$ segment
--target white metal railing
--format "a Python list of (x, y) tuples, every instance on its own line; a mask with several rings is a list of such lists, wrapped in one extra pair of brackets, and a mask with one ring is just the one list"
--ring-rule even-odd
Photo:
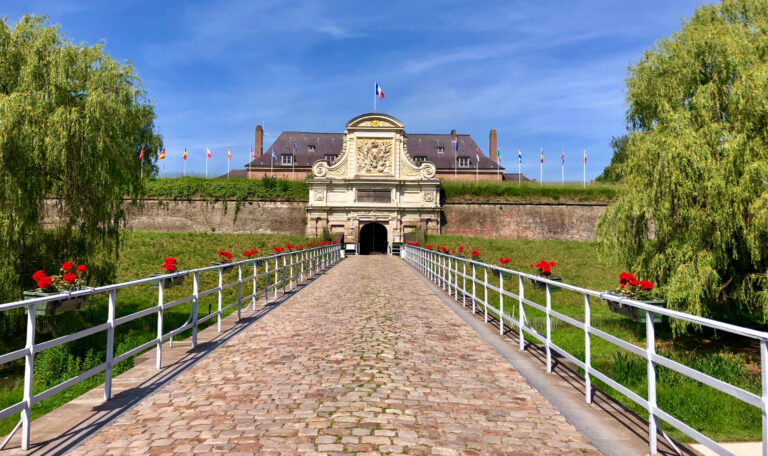
[[(585, 401), (591, 403), (591, 378), (599, 379), (648, 411), (650, 454), (657, 454), (657, 431), (661, 434), (676, 451), (681, 452), (658, 425), (659, 418), (720, 455), (729, 456), (733, 454), (713, 440), (659, 408), (656, 402), (656, 366), (661, 365), (758, 408), (762, 411), (762, 456), (768, 456), (768, 333), (713, 320), (644, 303), (639, 301), (550, 280), (534, 275), (405, 244), (403, 258), (418, 271), (466, 306), (471, 304), (473, 313), (482, 305), (486, 324), (489, 310), (498, 316), (500, 334), (504, 333), (505, 322), (519, 331), (519, 350), (525, 350), (525, 333), (544, 343), (547, 373), (552, 371), (552, 352), (558, 353), (584, 370)], [(761, 360), (761, 396), (679, 363), (656, 352), (655, 341), (654, 314), (661, 315), (760, 341)], [(647, 400), (591, 366), (590, 336), (595, 336), (645, 359), (647, 366)], [(612, 301), (645, 311), (646, 346), (642, 348), (592, 326), (590, 320), (591, 307), (590, 298)], [(584, 361), (552, 342), (552, 317), (584, 331)], [(584, 322), (579, 321), (551, 309), (551, 285), (583, 295), (584, 301)], [(524, 278), (545, 284), (546, 304), (542, 305), (525, 298)], [(545, 313), (545, 334), (540, 334), (527, 320), (525, 310), (529, 307)], [(504, 313), (503, 308), (505, 296), (518, 302), (518, 318)], [(504, 289), (504, 276), (504, 272), (517, 281), (517, 294)], [(499, 285), (495, 286), (488, 281), (488, 270), (499, 272)], [(489, 305), (489, 291), (498, 295), (499, 308)]]
[[(111, 399), (112, 369), (114, 365), (155, 346), (157, 370), (162, 367), (163, 342), (187, 330), (192, 330), (192, 348), (197, 347), (198, 326), (211, 318), (217, 317), (217, 330), (221, 332), (222, 314), (237, 306), (237, 321), (241, 320), (241, 304), (248, 301), (256, 309), (256, 299), (262, 294), (267, 305), (269, 301), (269, 295), (272, 290), (276, 299), (281, 287), (284, 295), (287, 287), (291, 289), (339, 261), (342, 247), (337, 243), (313, 248), (190, 270), (115, 284), (4, 304), (0, 304), (0, 311), (26, 308), (26, 343), (24, 348), (0, 355), (0, 365), (22, 358), (25, 358), (23, 397), (21, 401), (0, 411), (0, 420), (21, 412), (21, 419), (0, 445), (0, 451), (21, 426), (22, 430), (21, 447), (25, 450), (29, 449), (31, 413), (33, 405), (102, 372), (105, 372), (104, 401)], [(34, 364), (35, 355), (47, 349), (103, 331), (107, 332), (105, 362), (74, 377), (37, 394), (33, 394)], [(35, 304), (108, 293), (107, 322), (77, 332), (40, 343), (35, 343)], [(157, 337), (118, 356), (114, 356), (114, 329), (122, 324), (157, 313)], [(159, 282), (157, 305), (116, 319), (117, 289)], [(191, 295), (168, 302), (164, 301), (165, 281), (189, 275), (193, 277), (193, 290)], [(191, 301), (191, 315), (185, 324), (168, 332), (163, 331), (163, 311)], [(214, 293), (218, 295), (218, 310), (198, 319), (198, 299)], [(218, 285), (212, 289), (200, 290), (200, 272), (218, 272)], [(236, 300), (226, 306), (223, 302), (223, 291), (235, 286), (238, 291)], [(238, 267), (238, 279), (224, 284), (224, 269)], [(252, 292), (243, 297), (243, 286), (252, 281)], [(252, 267), (252, 274), (243, 277), (244, 268)], [(257, 282), (264, 277), (263, 289), (257, 291)]]

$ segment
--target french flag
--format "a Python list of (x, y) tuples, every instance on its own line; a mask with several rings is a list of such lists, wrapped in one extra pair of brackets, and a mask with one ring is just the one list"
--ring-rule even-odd
[(382, 99), (384, 98), (384, 94), (382, 88), (376, 82), (375, 87), (376, 94), (375, 92), (375, 94), (378, 98)]

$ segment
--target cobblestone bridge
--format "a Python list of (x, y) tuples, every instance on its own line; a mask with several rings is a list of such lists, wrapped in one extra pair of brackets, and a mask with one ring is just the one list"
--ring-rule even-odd
[(101, 430), (72, 452), (78, 455), (124, 454), (178, 454), (226, 452), (232, 454), (299, 454), (388, 453), (458, 455), (523, 454), (598, 454), (588, 441), (495, 351), (455, 314), (397, 257), (369, 256), (346, 259), (185, 372)]

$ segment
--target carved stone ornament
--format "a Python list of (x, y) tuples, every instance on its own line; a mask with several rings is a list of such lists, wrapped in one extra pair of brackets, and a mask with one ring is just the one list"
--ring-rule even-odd
[(424, 192), (423, 194), (423, 198), (425, 202), (434, 202), (435, 198), (435, 196), (434, 192)]
[(317, 201), (323, 201), (325, 197), (325, 191), (321, 190), (316, 190), (314, 193), (314, 200)]
[(391, 174), (392, 152), (392, 142), (389, 140), (367, 139), (358, 139), (357, 156), (357, 167), (358, 173), (365, 174)]
[(312, 170), (315, 177), (325, 177), (327, 173), (328, 169), (328, 163), (323, 161), (317, 161), (313, 166)]
[(435, 177), (436, 171), (434, 164), (430, 163), (426, 163), (421, 165), (422, 167), (421, 166), (422, 177), (425, 178), (430, 179)]

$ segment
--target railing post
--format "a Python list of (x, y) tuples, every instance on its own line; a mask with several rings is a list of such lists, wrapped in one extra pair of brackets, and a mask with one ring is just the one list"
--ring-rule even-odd
[(253, 266), (252, 289), (252, 298), (251, 302), (252, 306), (252, 311), (254, 311), (255, 313), (256, 307), (257, 285), (257, 267), (258, 261), (254, 261), (252, 265)]
[(458, 261), (459, 261), (457, 257), (454, 257), (454, 296), (456, 300), (457, 302), (458, 300)]
[[(164, 320), (164, 311), (163, 307), (164, 303), (164, 280), (160, 280), (159, 283), (158, 294), (157, 327), (156, 338), (157, 336), (156, 355), (156, 369), (161, 369), (162, 365), (162, 343)], [(109, 349), (107, 355), (109, 358)]]
[(31, 304), (27, 306), (26, 349), (24, 373), (24, 386), (23, 395), (24, 407), (21, 412), (22, 432), (22, 438), (21, 447), (24, 451), (29, 449), (31, 429), (30, 430), (31, 420), (32, 394), (35, 347), (35, 333), (36, 323), (35, 304)]
[(499, 331), (500, 335), (503, 335), (503, 293), (504, 289), (503, 282), (503, 277), (504, 273), (500, 269), (499, 274)]
[(451, 257), (447, 256), (446, 257), (446, 265), (447, 283), (448, 295), (451, 296), (451, 288), (453, 281), (452, 274), (451, 261)]
[(192, 312), (192, 347), (195, 348), (197, 347), (198, 319), (199, 295), (199, 272), (195, 271), (193, 274), (193, 289)]
[(584, 294), (584, 307), (585, 311), (584, 318), (585, 359), (584, 363), (585, 365), (585, 399), (587, 404), (591, 404), (592, 400), (591, 389), (591, 376), (590, 372), (591, 368), (591, 346), (590, 337), (591, 315), (590, 300), (589, 295)]
[(114, 351), (114, 327), (116, 300), (116, 290), (112, 289), (109, 293), (107, 323), (107, 335), (105, 365), (104, 401), (111, 399), (112, 374)]
[(242, 290), (242, 277), (243, 273), (242, 268), (242, 263), (238, 263), (238, 286), (237, 309), (237, 317), (236, 321), (239, 321), (241, 318), (241, 312)]
[(292, 291), (294, 288), (294, 254), (292, 251), (290, 254), (290, 287), (289, 287)]
[(274, 297), (275, 301), (277, 299), (278, 287), (278, 278), (279, 262), (279, 258), (277, 255), (275, 258), (274, 283)]
[(466, 260), (461, 261), (463, 265), (462, 284), (462, 303), (465, 308), (466, 306)]
[(472, 263), (472, 310), (473, 314), (475, 313), (476, 303), (476, 267), (475, 263)]
[(488, 271), (487, 267), (485, 268), (484, 269), (484, 321), (487, 325), (488, 319)]
[(222, 311), (223, 289), (223, 267), (220, 266), (218, 269), (219, 276), (218, 281), (218, 294), (217, 292), (218, 300), (218, 304), (217, 308), (218, 313), (217, 316), (217, 332), (221, 332)]
[(269, 293), (269, 260), (265, 258), (264, 264), (265, 262), (265, 274), (264, 278), (265, 282), (264, 287), (264, 293), (265, 305), (268, 305)]
[(546, 369), (548, 373), (552, 373), (552, 369), (551, 346), (550, 347), (551, 339), (551, 320), (550, 316), (551, 306), (551, 295), (550, 286), (547, 282), (545, 285), (546, 299), (546, 311), (545, 315), (546, 321), (546, 341), (545, 347), (547, 364)]
[(768, 341), (762, 339), (760, 342), (761, 366), (761, 384), (762, 388), (761, 392), (762, 406), (762, 456), (768, 456)]
[(283, 295), (287, 294), (286, 293), (286, 263), (287, 261), (284, 255), (283, 257), (282, 276), (282, 281)]
[(653, 321), (654, 315), (652, 311), (646, 309), (646, 353), (647, 365), (648, 407), (649, 419), (648, 417), (649, 427), (649, 451), (651, 455), (657, 454), (657, 419), (655, 415), (656, 403), (656, 379), (655, 364), (652, 358), (655, 353), (655, 330)]
[(518, 275), (518, 285), (519, 289), (518, 291), (519, 313), (518, 317), (519, 329), (519, 348), (521, 351), (525, 349), (524, 340), (524, 331), (523, 327), (525, 320), (524, 297), (524, 283), (522, 275)]

